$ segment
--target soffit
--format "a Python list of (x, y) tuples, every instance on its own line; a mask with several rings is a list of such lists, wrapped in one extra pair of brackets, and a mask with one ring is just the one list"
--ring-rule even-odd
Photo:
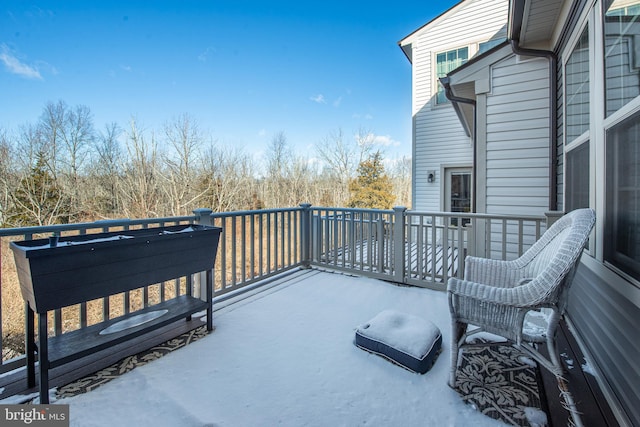
[(533, 48), (549, 48), (553, 37), (554, 31), (556, 31), (562, 18), (565, 4), (565, 0), (511, 0), (510, 5), (510, 12), (509, 16), (510, 24), (509, 38), (519, 40), (519, 46)]

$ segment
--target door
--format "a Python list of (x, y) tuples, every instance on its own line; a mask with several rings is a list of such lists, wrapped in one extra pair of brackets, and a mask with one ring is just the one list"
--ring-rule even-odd
[[(471, 178), (472, 180), (471, 168), (447, 168), (445, 171), (445, 190), (444, 207), (446, 212), (471, 212), (472, 193)], [(457, 218), (452, 218), (451, 225), (457, 225)], [(463, 225), (469, 224), (470, 219), (463, 219)]]

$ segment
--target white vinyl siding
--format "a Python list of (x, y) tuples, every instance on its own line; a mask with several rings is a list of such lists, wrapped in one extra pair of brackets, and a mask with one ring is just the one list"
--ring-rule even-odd
[[(453, 8), (446, 14), (417, 32), (414, 36), (412, 55), (413, 68), (412, 77), (412, 113), (414, 120), (414, 139), (413, 209), (420, 210), (439, 211), (444, 209), (441, 193), (443, 188), (441, 172), (444, 167), (452, 165), (471, 165), (473, 160), (471, 139), (467, 136), (451, 104), (436, 105), (434, 98), (437, 90), (434, 65), (435, 57), (437, 53), (469, 46), (470, 59), (478, 49), (478, 44), (506, 36), (506, 24), (508, 0), (469, 0)], [(432, 183), (427, 183), (427, 175), (430, 170), (436, 170), (436, 180)]]
[(549, 98), (549, 68), (547, 59), (536, 59), (518, 63), (517, 56), (513, 55), (493, 66), (491, 75), (492, 91), (487, 97), (486, 126), (486, 212), (500, 214), (542, 215), (548, 210), (549, 196)]

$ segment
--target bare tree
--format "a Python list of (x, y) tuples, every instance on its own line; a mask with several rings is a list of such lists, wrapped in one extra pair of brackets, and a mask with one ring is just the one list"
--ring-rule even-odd
[(14, 194), (16, 189), (15, 174), (12, 170), (13, 166), (13, 160), (11, 154), (11, 141), (9, 136), (5, 130), (0, 128), (0, 213), (0, 225), (6, 224), (6, 220), (12, 201), (12, 194)]
[(203, 172), (200, 181), (202, 187), (205, 191), (204, 204), (217, 212), (258, 208), (262, 207), (255, 187), (256, 179), (252, 176), (253, 166), (250, 156), (238, 149), (226, 148), (218, 148), (212, 143), (206, 152)]
[(334, 192), (334, 202), (338, 205), (343, 205), (349, 200), (349, 183), (356, 171), (360, 163), (367, 159), (373, 148), (373, 134), (361, 128), (352, 140), (346, 139), (341, 128), (331, 132), (318, 143), (316, 145), (316, 153), (324, 165), (323, 175), (328, 179), (332, 180), (339, 191)]
[(161, 188), (169, 205), (169, 211), (172, 215), (177, 216), (188, 214), (196, 207), (196, 203), (207, 191), (197, 185), (198, 170), (202, 168), (202, 154), (201, 150), (204, 139), (195, 120), (190, 115), (185, 114), (164, 125), (164, 133), (169, 151), (162, 157), (163, 163), (162, 174), (163, 184)]
[(400, 206), (411, 207), (412, 199), (411, 194), (412, 166), (412, 162), (410, 157), (403, 156), (402, 158), (392, 161), (389, 169), (389, 173), (394, 189), (394, 195), (396, 196), (395, 205)]
[[(60, 100), (56, 103), (48, 102), (45, 106), (39, 120), (38, 127), (43, 141), (47, 141), (45, 147), (48, 155), (44, 159), (47, 163), (48, 168), (53, 177), (57, 179), (58, 173), (59, 155), (62, 136), (64, 132), (63, 128), (65, 124), (68, 107), (64, 101)], [(42, 153), (46, 152), (43, 148)]]
[(280, 131), (271, 139), (266, 156), (267, 166), (267, 173), (264, 182), (264, 197), (267, 207), (280, 207), (285, 206), (287, 201), (286, 188), (286, 183), (293, 157), (292, 151), (288, 144), (286, 136), (284, 132)]
[(85, 175), (83, 170), (91, 145), (93, 144), (95, 135), (92, 116), (89, 108), (83, 105), (79, 105), (72, 109), (67, 109), (66, 113), (63, 117), (63, 122), (61, 128), (61, 138), (63, 142), (63, 155), (59, 160), (62, 166), (63, 187), (65, 192), (69, 198), (69, 207), (72, 220), (82, 219), (80, 215), (83, 209), (84, 202), (81, 198), (81, 188), (84, 186), (82, 180)]
[(130, 217), (148, 217), (159, 216), (159, 192), (157, 175), (158, 163), (158, 152), (155, 137), (146, 138), (133, 118), (130, 123), (130, 129), (127, 133), (126, 148), (128, 157), (124, 166), (123, 177), (119, 182), (119, 192), (123, 202), (123, 213)]
[(96, 152), (89, 174), (91, 180), (91, 184), (87, 185), (87, 191), (91, 191), (91, 196), (85, 198), (87, 205), (95, 217), (110, 217), (122, 214), (122, 204), (119, 192), (118, 193), (119, 184), (122, 174), (123, 152), (118, 140), (122, 132), (119, 126), (114, 122), (105, 126), (104, 132), (99, 133), (94, 147)]

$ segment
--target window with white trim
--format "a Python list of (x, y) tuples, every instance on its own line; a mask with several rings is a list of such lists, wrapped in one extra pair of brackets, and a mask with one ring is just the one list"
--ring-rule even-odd
[(604, 35), (602, 45), (604, 60), (604, 115), (605, 119), (604, 148), (605, 159), (604, 190), (603, 258), (606, 265), (631, 278), (640, 281), (640, 102), (638, 101), (640, 93), (640, 0), (607, 0), (603, 4)]
[(565, 65), (565, 88), (566, 110), (565, 120), (566, 142), (569, 143), (579, 137), (584, 133), (589, 130), (590, 116), (590, 93), (589, 60), (590, 53), (589, 48), (589, 32), (587, 26), (583, 31), (568, 59)]
[(607, 1), (606, 10), (604, 17), (604, 49), (605, 71), (606, 116), (608, 117), (640, 94), (640, 2), (627, 0), (621, 1)]
[(640, 281), (640, 111), (606, 131), (606, 208), (605, 235), (604, 260)]
[(445, 94), (444, 88), (439, 80), (440, 77), (444, 77), (451, 71), (467, 62), (469, 55), (469, 48), (467, 47), (460, 48), (438, 53), (436, 55), (436, 71), (437, 83), (436, 104), (444, 104), (449, 102)]

